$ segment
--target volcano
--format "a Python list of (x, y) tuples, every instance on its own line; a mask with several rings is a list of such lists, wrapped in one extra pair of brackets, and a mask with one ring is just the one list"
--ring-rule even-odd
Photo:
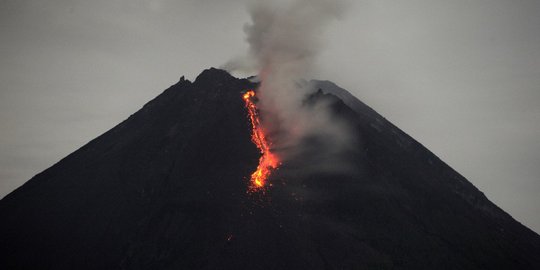
[(306, 98), (306, 105), (326, 102), (336, 116), (350, 124), (360, 144), (345, 154), (356, 170), (301, 173), (304, 163), (309, 162), (311, 154), (307, 152), (296, 160), (285, 162), (272, 172), (268, 180), (273, 184), (261, 192), (249, 191), (250, 177), (258, 166), (261, 152), (252, 140), (252, 126), (243, 96), (247, 89), (257, 89), (257, 84), (247, 79), (237, 79), (225, 71), (213, 68), (203, 71), (193, 83), (183, 78), (126, 120), (37, 175), (0, 201), (0, 269), (364, 269), (540, 269), (540, 236), (518, 222), (491, 202), (473, 185), (424, 147), (346, 91), (327, 81), (312, 81), (315, 91)]

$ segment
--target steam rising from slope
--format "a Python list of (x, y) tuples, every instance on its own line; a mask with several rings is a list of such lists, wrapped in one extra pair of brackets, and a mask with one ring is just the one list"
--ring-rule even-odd
[(306, 98), (315, 90), (302, 80), (312, 70), (315, 59), (322, 46), (321, 36), (325, 25), (341, 16), (346, 6), (343, 1), (329, 0), (296, 0), (285, 2), (258, 1), (249, 7), (252, 22), (244, 26), (250, 48), (247, 57), (235, 59), (225, 64), (224, 68), (230, 71), (256, 71), (261, 82), (258, 92), (259, 101), (256, 106), (260, 109), (263, 124), (273, 143), (273, 150), (285, 161), (309, 153), (310, 161), (303, 165), (303, 170), (307, 164), (316, 169), (335, 168), (337, 163), (344, 164), (336, 159), (338, 154), (351, 146), (352, 140), (346, 125), (333, 117), (328, 108), (329, 104), (323, 102), (307, 105)]

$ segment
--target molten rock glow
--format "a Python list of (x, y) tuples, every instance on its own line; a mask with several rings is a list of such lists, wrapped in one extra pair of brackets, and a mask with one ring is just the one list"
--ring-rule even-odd
[(251, 179), (252, 189), (258, 189), (265, 186), (268, 178), (273, 170), (277, 168), (280, 162), (277, 156), (270, 151), (270, 144), (261, 125), (259, 115), (254, 101), (255, 93), (253, 90), (248, 90), (243, 96), (247, 110), (248, 109), (250, 121), (252, 125), (252, 140), (261, 152), (262, 155), (259, 160), (259, 164), (255, 172), (252, 173)]

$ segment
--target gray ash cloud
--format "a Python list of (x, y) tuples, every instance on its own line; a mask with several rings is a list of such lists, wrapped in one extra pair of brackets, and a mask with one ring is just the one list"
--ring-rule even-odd
[[(309, 168), (318, 169), (343, 169), (345, 162), (338, 159), (339, 153), (352, 147), (355, 140), (347, 124), (332, 114), (329, 102), (320, 102), (306, 106), (306, 98), (315, 91), (312, 84), (308, 84), (303, 81), (313, 69), (316, 57), (324, 46), (321, 36), (327, 25), (342, 16), (348, 4), (344, 1), (308, 0), (267, 2), (261, 1), (254, 2), (249, 5), (251, 22), (245, 25), (244, 29), (249, 47), (249, 51), (246, 56), (233, 59), (222, 67), (232, 72), (256, 72), (261, 81), (258, 91), (259, 100), (258, 104), (264, 125), (273, 143), (274, 150), (285, 161), (309, 153), (311, 158)], [(313, 143), (317, 146), (317, 151), (313, 151)]]

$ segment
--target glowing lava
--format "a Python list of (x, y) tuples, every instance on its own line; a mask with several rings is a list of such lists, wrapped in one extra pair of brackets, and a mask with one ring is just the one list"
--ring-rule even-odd
[(279, 166), (279, 160), (277, 156), (270, 151), (270, 144), (261, 125), (259, 115), (254, 101), (255, 93), (253, 90), (248, 90), (243, 96), (244, 101), (249, 113), (249, 117), (252, 125), (252, 133), (251, 138), (260, 151), (262, 155), (259, 159), (259, 164), (256, 170), (251, 174), (251, 180), (252, 188), (258, 189), (264, 187), (271, 172)]

